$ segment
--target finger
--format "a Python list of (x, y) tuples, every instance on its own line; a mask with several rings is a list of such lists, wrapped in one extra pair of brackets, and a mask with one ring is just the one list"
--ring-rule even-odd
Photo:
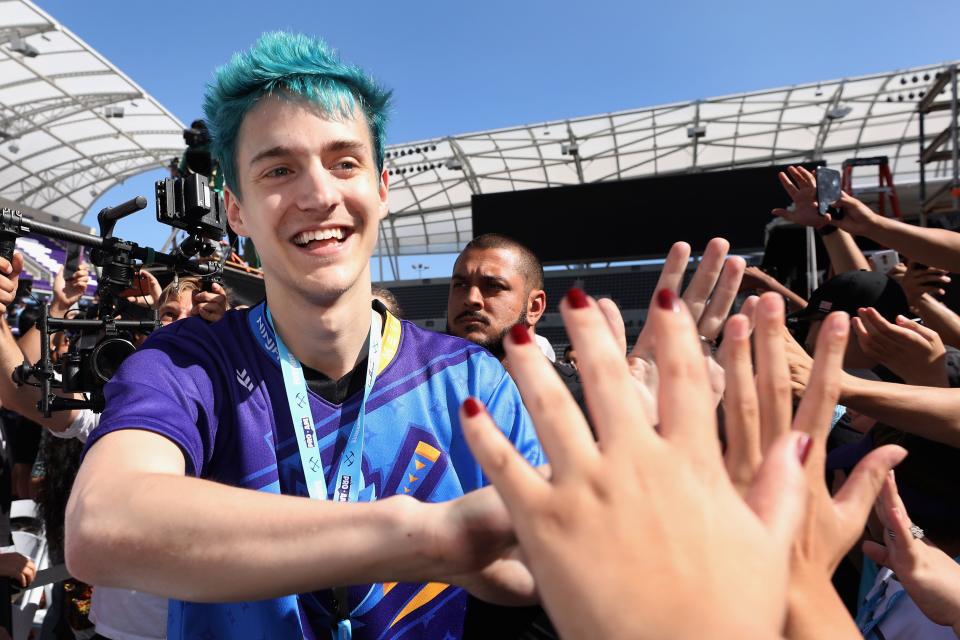
[(931, 328), (927, 327), (899, 314), (896, 318), (897, 325), (906, 329), (914, 332), (925, 338), (928, 341), (932, 342), (938, 338), (939, 338), (939, 334)]
[[(617, 447), (629, 455), (640, 442), (655, 440), (654, 432), (646, 419), (643, 403), (637, 393), (636, 382), (629, 372), (626, 359), (610, 330), (607, 321), (594, 302), (579, 289), (570, 290), (561, 302), (560, 308), (568, 336), (578, 355), (578, 363), (584, 390), (584, 395), (601, 450), (613, 452)], [(554, 373), (551, 381), (561, 388), (563, 399), (546, 398), (550, 406), (547, 411), (561, 411), (579, 418), (580, 414), (559, 378)], [(582, 439), (589, 437), (584, 429), (577, 426), (577, 440), (571, 439), (564, 447), (582, 448), (587, 446)], [(544, 388), (546, 373), (536, 373), (531, 368), (530, 389)], [(542, 355), (538, 354), (537, 365), (541, 368), (552, 368)], [(516, 366), (508, 343), (508, 356), (512, 372)], [(521, 387), (525, 405), (527, 396)], [(657, 331), (657, 343), (662, 338)], [(547, 451), (548, 459), (554, 460)], [(533, 411), (527, 406), (536, 420)]]
[(549, 482), (534, 469), (522, 456), (494, 422), (480, 401), (474, 398), (468, 398), (460, 408), (461, 427), (468, 444), (484, 473), (497, 490), (507, 507), (512, 512), (521, 505), (539, 502), (549, 489)]
[(712, 238), (703, 253), (693, 277), (683, 294), (682, 298), (695, 322), (699, 321), (703, 313), (708, 299), (712, 293), (722, 270), (729, 248), (729, 242), (722, 238)]
[(739, 313), (743, 315), (748, 319), (751, 333), (755, 326), (756, 316), (756, 309), (759, 302), (759, 296), (752, 295), (746, 298), (740, 309)]
[(657, 292), (663, 289), (670, 289), (678, 293), (690, 260), (691, 249), (690, 245), (684, 242), (677, 242), (671, 246), (657, 282), (650, 305), (655, 304)]
[(619, 308), (613, 300), (607, 298), (597, 299), (597, 304), (601, 311), (622, 353), (626, 354), (627, 350), (627, 342), (625, 325)]
[(778, 172), (778, 178), (781, 184), (789, 196), (792, 198), (798, 193), (798, 189), (787, 174), (783, 172)]
[(851, 321), (855, 336), (860, 344), (862, 348), (869, 348), (871, 345), (871, 335), (864, 322), (860, 317), (854, 317)]
[(738, 256), (732, 256), (726, 260), (720, 276), (698, 325), (699, 333), (711, 340), (716, 340), (739, 292), (740, 286), (746, 266), (745, 260)]
[(812, 187), (816, 186), (816, 176), (804, 167), (799, 165), (793, 167), (797, 176), (799, 176), (799, 181), (802, 186)]
[(847, 533), (854, 536), (861, 530), (890, 470), (902, 461), (907, 456), (907, 451), (896, 445), (886, 445), (872, 451), (857, 464), (848, 479), (837, 493), (834, 500), (837, 510), (843, 514), (843, 520), (848, 523), (849, 530)]
[(724, 332), (724, 342), (717, 356), (723, 367), (725, 376), (724, 411), (727, 448), (725, 458), (727, 470), (735, 487), (744, 492), (750, 485), (762, 461), (758, 402), (751, 359), (749, 319), (742, 315), (735, 315), (728, 320)]
[(899, 495), (893, 470), (891, 470), (884, 479), (880, 495), (881, 514), (881, 521), (887, 529), (893, 531), (894, 537), (892, 544), (898, 552), (909, 554), (914, 539), (911, 529), (912, 523), (904, 505)]
[(766, 451), (776, 439), (789, 430), (792, 411), (790, 372), (785, 350), (784, 331), (784, 307), (782, 298), (777, 294), (769, 293), (761, 296), (758, 303), (756, 327), (753, 335), (756, 361), (757, 384), (759, 399), (761, 442), (762, 450)]
[(794, 429), (808, 433), (814, 439), (806, 467), (811, 478), (822, 476), (826, 452), (826, 441), (835, 408), (838, 400), (843, 361), (849, 330), (849, 317), (844, 312), (832, 313), (824, 319), (816, 344), (815, 354), (807, 387), (799, 406), (794, 421)]
[(793, 432), (782, 435), (772, 444), (755, 480), (746, 497), (746, 502), (766, 525), (771, 535), (785, 551), (789, 548), (802, 521), (807, 497), (806, 482), (801, 459), (809, 447), (809, 435), (797, 432)]
[(692, 316), (673, 292), (663, 291), (658, 296), (657, 304), (650, 309), (648, 321), (654, 323), (657, 337), (655, 355), (659, 375), (658, 404), (660, 419), (660, 433), (667, 439), (678, 444), (709, 470), (720, 469), (720, 449), (717, 435), (715, 409), (706, 363)]

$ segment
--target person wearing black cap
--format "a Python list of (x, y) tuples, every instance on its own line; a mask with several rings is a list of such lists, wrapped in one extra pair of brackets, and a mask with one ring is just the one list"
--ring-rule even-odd
[[(897, 315), (909, 315), (909, 306), (902, 288), (892, 279), (885, 274), (868, 271), (848, 271), (829, 280), (811, 294), (807, 307), (790, 315), (786, 321), (799, 342), (810, 352), (816, 340), (822, 320), (830, 313), (837, 311), (847, 312), (851, 317), (857, 316), (859, 309), (872, 307), (889, 322), (895, 322)], [(843, 366), (847, 369), (874, 369), (879, 363), (875, 358), (865, 353), (857, 340), (849, 340)], [(881, 379), (897, 380), (888, 374), (879, 374)]]

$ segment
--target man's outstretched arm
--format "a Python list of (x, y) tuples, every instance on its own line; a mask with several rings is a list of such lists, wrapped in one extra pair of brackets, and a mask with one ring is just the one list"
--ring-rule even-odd
[[(471, 587), (495, 585), (500, 575), (519, 576), (517, 571), (498, 573), (499, 560), (515, 543), (506, 512), (492, 488), (478, 491), (450, 503), (426, 504), (401, 496), (368, 503), (340, 503), (258, 492), (185, 476), (185, 459), (179, 447), (161, 435), (132, 428), (106, 434), (89, 449), (75, 482), (66, 513), (66, 560), (72, 575), (92, 584), (133, 588), (187, 601), (214, 602), (261, 599), (337, 586), (390, 581), (423, 582), (458, 575), (457, 585)], [(516, 580), (532, 593), (532, 581), (525, 585), (522, 576)]]

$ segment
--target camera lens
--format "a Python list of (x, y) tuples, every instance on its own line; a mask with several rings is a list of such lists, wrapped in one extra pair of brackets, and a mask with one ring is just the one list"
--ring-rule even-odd
[(91, 365), (97, 380), (101, 383), (105, 383), (111, 379), (125, 359), (135, 352), (135, 347), (130, 341), (120, 338), (109, 338), (100, 342), (93, 350), (91, 354)]

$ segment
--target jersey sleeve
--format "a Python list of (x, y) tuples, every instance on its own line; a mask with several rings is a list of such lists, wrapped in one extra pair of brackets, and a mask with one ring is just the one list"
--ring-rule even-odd
[(547, 462), (531, 419), (522, 401), (518, 388), (507, 372), (497, 363), (499, 374), (495, 384), (477, 395), (484, 403), (492, 418), (525, 459), (532, 465), (537, 466)]
[(90, 433), (84, 453), (106, 434), (123, 429), (141, 429), (162, 435), (177, 444), (183, 453), (188, 474), (199, 476), (206, 462), (210, 460), (218, 426), (219, 395), (209, 373), (217, 368), (209, 352), (210, 341), (190, 330), (192, 322), (186, 321), (154, 333), (143, 346), (123, 362), (116, 374), (105, 387), (105, 408), (98, 426)]

